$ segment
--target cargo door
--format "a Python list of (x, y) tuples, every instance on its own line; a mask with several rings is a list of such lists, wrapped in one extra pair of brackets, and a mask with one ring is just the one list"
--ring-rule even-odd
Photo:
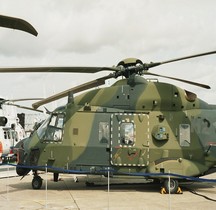
[(110, 148), (111, 162), (112, 165), (121, 166), (144, 166), (148, 165), (149, 159), (149, 139), (148, 116), (144, 114), (141, 115), (135, 114), (116, 113), (111, 116), (111, 144)]

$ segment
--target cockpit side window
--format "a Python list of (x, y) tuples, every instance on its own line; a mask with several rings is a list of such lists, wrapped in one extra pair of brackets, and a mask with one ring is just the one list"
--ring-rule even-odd
[(41, 125), (37, 132), (39, 137), (42, 141), (53, 141), (57, 142), (62, 141), (63, 134), (64, 120), (64, 116), (66, 116), (62, 113), (54, 113)]

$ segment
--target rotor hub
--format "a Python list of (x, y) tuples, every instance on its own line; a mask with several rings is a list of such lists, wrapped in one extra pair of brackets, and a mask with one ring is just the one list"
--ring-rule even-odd
[(136, 58), (128, 58), (123, 60), (118, 63), (117, 67), (120, 68), (120, 72), (117, 73), (117, 76), (125, 76), (123, 77), (128, 78), (132, 75), (136, 75), (137, 74), (141, 75), (143, 74), (144, 66), (143, 62), (140, 60)]
[(140, 60), (136, 58), (128, 58), (126, 59), (125, 59), (119, 62), (117, 66), (122, 66), (126, 68), (126, 67), (131, 66), (137, 66), (135, 65), (139, 64), (143, 65), (143, 62)]

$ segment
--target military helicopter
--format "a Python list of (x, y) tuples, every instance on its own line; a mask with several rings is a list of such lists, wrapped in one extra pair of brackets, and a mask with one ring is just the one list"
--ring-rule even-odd
[(24, 20), (19, 18), (13, 17), (2, 15), (0, 15), (0, 27), (4, 27), (9, 28), (21, 30), (31, 34), (35, 36), (39, 35), (38, 34), (34, 27), (31, 24)]
[[(9, 68), (0, 68), (0, 72), (14, 73), (23, 72), (65, 72), (94, 73), (102, 71), (113, 71), (108, 75), (91, 81), (34, 103), (32, 108), (36, 108), (53, 101), (68, 96), (68, 101), (66, 105), (56, 108), (50, 115), (34, 132), (30, 137), (23, 140), (17, 144), (17, 158), (18, 162), (16, 170), (18, 175), (24, 176), (32, 170), (33, 175), (32, 185), (33, 189), (41, 189), (42, 180), (37, 171), (45, 171), (52, 172), (54, 176), (54, 181), (58, 181), (59, 173), (103, 175), (107, 176), (109, 171), (109, 175), (113, 177), (120, 175), (129, 176), (141, 176), (163, 181), (164, 188), (167, 192), (176, 193), (179, 189), (179, 182), (189, 176), (199, 177), (209, 173), (216, 163), (216, 141), (215, 137), (216, 129), (216, 106), (207, 103), (198, 98), (196, 94), (171, 84), (148, 80), (141, 76), (150, 75), (172, 79), (209, 89), (208, 85), (182, 79), (150, 73), (149, 69), (160, 65), (178, 61), (216, 53), (215, 51), (159, 62), (143, 63), (140, 59), (132, 58), (123, 60), (114, 67), (43, 67)], [(87, 90), (104, 84), (107, 79), (123, 77), (111, 86)], [(173, 174), (168, 180), (167, 173)], [(75, 97), (76, 92), (80, 94)], [(79, 93), (85, 90), (89, 91)]]

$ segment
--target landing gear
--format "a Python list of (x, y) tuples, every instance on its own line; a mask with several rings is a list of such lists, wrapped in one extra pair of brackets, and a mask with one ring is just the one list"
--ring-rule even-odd
[(39, 176), (35, 176), (32, 181), (32, 188), (35, 189), (40, 189), (41, 188), (43, 179)]
[(38, 175), (36, 171), (34, 171), (34, 176), (32, 182), (32, 188), (35, 189), (40, 189), (42, 185), (43, 179)]
[(181, 194), (183, 193), (180, 187), (179, 188), (178, 180), (174, 179), (166, 179), (164, 182), (164, 187), (162, 187), (161, 192), (161, 194), (167, 194), (165, 193), (176, 194)]

